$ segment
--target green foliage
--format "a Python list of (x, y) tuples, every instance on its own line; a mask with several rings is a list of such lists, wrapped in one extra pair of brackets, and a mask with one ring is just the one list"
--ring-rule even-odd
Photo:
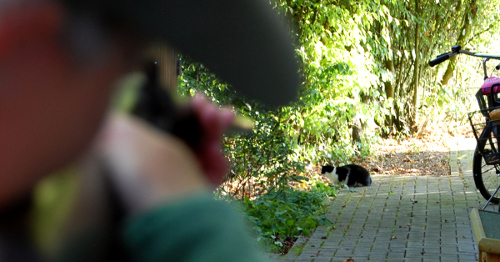
[[(447, 1), (421, 0), (416, 2), (394, 1), (381, 1), (375, 5), (379, 4), (387, 7), (388, 12), (376, 18), (372, 26), (368, 28), (374, 37), (368, 43), (372, 50), (379, 50), (373, 53), (378, 67), (390, 73), (390, 77), (379, 76), (385, 84), (386, 92), (388, 87), (393, 91), (393, 107), (395, 111), (391, 121), (385, 123), (394, 125), (396, 131), (415, 131), (429, 121), (442, 121), (451, 117), (464, 117), (465, 109), (470, 107), (470, 99), (476, 91), (463, 92), (465, 86), (474, 85), (474, 81), (481, 81), (480, 75), (471, 81), (450, 84), (446, 79), (453, 75), (458, 78), (471, 75), (466, 68), (471, 66), (458, 66), (453, 59), (439, 70), (429, 67), (427, 63), (438, 54), (449, 50), (452, 45), (459, 44), (466, 48), (473, 43), (484, 43), (493, 44), (490, 39), (483, 38), (490, 29), (498, 28), (496, 7), (499, 1)], [(378, 6), (374, 10), (382, 10)]]
[[(279, 0), (274, 2), (277, 10), (291, 18), (295, 25), (292, 30), (298, 39), (297, 54), (301, 57), (304, 81), (298, 102), (277, 112), (258, 112), (259, 107), (256, 103), (237, 98), (230, 86), (223, 83), (201, 65), (187, 61), (179, 89), (182, 94), (191, 94), (196, 90), (202, 90), (216, 102), (234, 105), (240, 113), (251, 116), (259, 124), (252, 136), (234, 138), (241, 142), (226, 141), (233, 146), (226, 148), (242, 151), (234, 143), (259, 140), (259, 144), (244, 152), (233, 152), (233, 156), (244, 156), (253, 151), (267, 148), (288, 157), (276, 159), (271, 165), (277, 168), (276, 162), (291, 162), (292, 167), (303, 162), (317, 163), (330, 162), (343, 162), (353, 156), (370, 154), (370, 144), (374, 142), (379, 134), (408, 134), (421, 128), (428, 122), (462, 119), (473, 103), (473, 93), (468, 87), (477, 88), (480, 77), (477, 68), (478, 61), (458, 57), (454, 79), (444, 82), (448, 67), (429, 68), (427, 62), (437, 54), (447, 51), (450, 46), (460, 42), (464, 47), (471, 45), (486, 51), (494, 45), (499, 14), (495, 11), (499, 1), (450, 1), (420, 0), (416, 2), (385, 0), (369, 1), (315, 0)], [(233, 161), (237, 167), (241, 162), (260, 163), (273, 156), (269, 153), (257, 159), (241, 159)], [(353, 130), (359, 120), (364, 131), (360, 140), (355, 140)], [(271, 147), (283, 143), (294, 152), (281, 152), (279, 148)], [(255, 170), (239, 170), (237, 174), (256, 174)], [(251, 168), (260, 171), (262, 164)], [(280, 141), (275, 137), (278, 133)]]
[(258, 241), (267, 242), (273, 251), (282, 253), (286, 247), (285, 243), (295, 239), (301, 234), (308, 236), (318, 226), (328, 226), (333, 224), (326, 217), (326, 200), (329, 195), (335, 195), (337, 190), (319, 182), (311, 191), (295, 190), (291, 188), (270, 191), (252, 202), (247, 196), (243, 202), (244, 209), (247, 216), (254, 226)]
[(188, 97), (192, 96), (197, 92), (202, 92), (219, 104), (237, 104), (241, 100), (238, 100), (230, 86), (218, 78), (212, 73), (202, 64), (196, 62), (187, 57), (183, 57), (183, 73), (179, 78), (177, 91), (180, 95)]
[(246, 134), (239, 134), (225, 138), (225, 153), (230, 160), (232, 174), (237, 174), (237, 178), (245, 178), (255, 177), (265, 189), (287, 187), (290, 179), (294, 179), (297, 174), (304, 171), (304, 164), (300, 161), (291, 161), (290, 157), (293, 153), (293, 147), (290, 147), (290, 137), (286, 136), (280, 118), (275, 116), (271, 112), (263, 113), (257, 111), (247, 113), (255, 119), (255, 126), (252, 133)]
[[(291, 134), (298, 137), (298, 149), (302, 152), (300, 156), (316, 162), (321, 162), (335, 160), (328, 156), (337, 155), (339, 151), (347, 158), (363, 152), (369, 152), (369, 145), (377, 128), (374, 119), (381, 119), (386, 110), (383, 106), (384, 99), (379, 98), (381, 94), (376, 88), (379, 82), (378, 76), (370, 71), (375, 65), (372, 54), (364, 49), (362, 44), (366, 42), (366, 32), (363, 28), (364, 24), (370, 24), (373, 19), (373, 14), (364, 11), (364, 7), (355, 5), (346, 1), (292, 1), (277, 1), (278, 9), (292, 18), (297, 23), (300, 46), (297, 51), (303, 62), (303, 71), (305, 82), (298, 106), (290, 110), (291, 123), (300, 133)], [(359, 144), (354, 143), (352, 133), (354, 119), (360, 119), (366, 132)], [(320, 145), (329, 150), (318, 156), (310, 146), (312, 144), (318, 146)], [(379, 105), (372, 102), (379, 101)], [(381, 110), (373, 110), (374, 107)]]
[[(263, 191), (275, 188), (288, 187), (288, 182), (295, 179), (298, 173), (304, 172), (304, 165), (302, 161), (292, 159), (296, 141), (288, 135), (289, 130), (283, 116), (289, 112), (284, 109), (277, 112), (262, 110), (256, 102), (241, 99), (235, 96), (230, 86), (222, 82), (200, 64), (187, 61), (183, 63), (187, 65), (184, 69), (178, 90), (180, 94), (187, 96), (191, 95), (195, 92), (203, 92), (219, 104), (231, 104), (237, 112), (251, 118), (255, 124), (251, 133), (234, 135), (226, 137), (224, 141), (224, 149), (231, 165), (231, 174), (234, 179), (246, 179), (255, 178)], [(241, 194), (245, 192), (231, 192)]]
[[(306, 81), (301, 99), (305, 104), (315, 106), (315, 101), (345, 101), (345, 103), (338, 103), (332, 108), (318, 106), (316, 110), (323, 110), (340, 119), (339, 123), (328, 123), (329, 127), (340, 132), (343, 147), (349, 139), (350, 122), (358, 116), (363, 121), (366, 135), (377, 131), (387, 134), (409, 134), (430, 121), (443, 121), (443, 118), (463, 116), (464, 111), (459, 110), (468, 107), (472, 93), (462, 92), (464, 85), (441, 85), (446, 70), (436, 70), (428, 67), (427, 62), (438, 54), (449, 50), (450, 46), (460, 43), (464, 46), (473, 45), (489, 50), (496, 42), (493, 37), (498, 28), (498, 1), (484, 1), (472, 0), (466, 1), (436, 0), (403, 1), (383, 0), (373, 1), (363, 0), (359, 1), (323, 0), (312, 1), (296, 0), (279, 0), (276, 7), (295, 21), (300, 45), (298, 52), (304, 63), (303, 71)], [(339, 64), (349, 65), (349, 72), (338, 71), (331, 75), (329, 68)], [(472, 75), (467, 72), (454, 71), (457, 79)], [(303, 122), (315, 122), (323, 119), (314, 115)], [(374, 138), (365, 136), (366, 141)], [(318, 134), (311, 133), (314, 139)]]

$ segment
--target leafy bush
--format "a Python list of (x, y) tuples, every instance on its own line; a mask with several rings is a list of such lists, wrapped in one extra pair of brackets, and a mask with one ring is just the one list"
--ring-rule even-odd
[[(286, 135), (280, 119), (271, 115), (270, 113), (260, 114), (257, 110), (253, 115), (255, 122), (253, 132), (246, 134), (240, 134), (225, 138), (225, 154), (228, 156), (231, 167), (232, 179), (252, 179), (258, 183), (253, 183), (252, 194), (261, 194), (255, 190), (268, 191), (277, 188), (287, 188), (289, 180), (295, 180), (296, 175), (304, 172), (304, 163), (300, 161), (295, 161), (290, 158), (293, 153), (294, 145), (289, 136)], [(246, 192), (234, 192), (244, 196)]]
[(258, 241), (266, 242), (272, 251), (281, 253), (285, 253), (300, 234), (310, 235), (312, 230), (319, 226), (328, 226), (333, 224), (326, 217), (328, 196), (336, 195), (338, 188), (332, 188), (326, 185), (321, 182), (317, 182), (311, 190), (307, 191), (290, 188), (270, 191), (260, 196), (256, 200), (252, 201), (247, 197), (242, 202), (245, 213), (254, 226)]
[[(302, 161), (292, 159), (291, 155), (295, 154), (296, 140), (288, 134), (289, 130), (284, 119), (288, 111), (283, 110), (277, 111), (266, 111), (256, 102), (236, 97), (230, 86), (220, 81), (201, 64), (192, 62), (186, 58), (183, 77), (181, 77), (178, 92), (183, 95), (191, 95), (195, 92), (202, 91), (214, 101), (220, 104), (231, 104), (237, 112), (252, 119), (255, 124), (252, 132), (229, 136), (224, 139), (224, 149), (231, 165), (231, 179), (237, 180), (254, 178), (258, 180), (260, 188), (264, 191), (275, 188), (287, 187), (289, 179), (304, 171), (304, 165)], [(235, 194), (244, 195), (244, 192), (231, 192)]]

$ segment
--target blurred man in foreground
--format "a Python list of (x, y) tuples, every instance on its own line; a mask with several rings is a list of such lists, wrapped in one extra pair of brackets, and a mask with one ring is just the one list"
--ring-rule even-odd
[[(167, 40), (206, 64), (249, 97), (285, 104), (294, 94), (297, 70), (290, 41), (280, 26), (272, 25), (279, 22), (264, 1), (155, 1), (1, 0), (0, 5), (0, 150), (1, 181), (0, 186), (0, 207), (5, 217), (11, 216), (23, 200), (27, 199), (38, 182), (47, 175), (84, 157), (97, 166), (103, 166), (110, 171), (107, 177), (124, 213), (117, 222), (119, 243), (114, 255), (137, 261), (263, 261), (238, 216), (226, 204), (213, 201), (210, 192), (213, 185), (208, 181), (220, 181), (226, 170), (226, 164), (220, 149), (222, 133), (232, 123), (233, 115), (229, 110), (221, 110), (201, 97), (195, 97), (190, 105), (202, 128), (202, 146), (195, 153), (178, 139), (156, 129), (139, 119), (129, 115), (108, 112), (108, 106), (115, 80), (141, 63), (142, 50), (149, 40)], [(0, 252), (0, 257), (7, 261), (24, 261), (42, 259), (29, 236), (17, 235), (18, 231), (8, 229), (0, 233)], [(224, 21), (224, 15), (209, 14), (218, 10), (223, 13), (231, 4), (228, 16), (236, 20)], [(176, 19), (187, 16), (190, 20), (201, 19), (193, 25)], [(241, 28), (222, 28), (224, 24), (241, 24)], [(89, 261), (85, 253), (79, 255), (82, 261)], [(90, 214), (81, 208), (80, 218)], [(265, 97), (262, 91), (271, 92), (271, 97)], [(91, 190), (89, 198), (97, 194)], [(197, 29), (202, 24), (209, 28)]]

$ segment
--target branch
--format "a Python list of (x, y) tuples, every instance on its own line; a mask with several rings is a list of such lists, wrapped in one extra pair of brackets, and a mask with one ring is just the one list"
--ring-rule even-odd
[(464, 46), (466, 46), (477, 37), (491, 30), (492, 29), (492, 25), (490, 23), (489, 27), (478, 33), (474, 35), (470, 38), (469, 39)]

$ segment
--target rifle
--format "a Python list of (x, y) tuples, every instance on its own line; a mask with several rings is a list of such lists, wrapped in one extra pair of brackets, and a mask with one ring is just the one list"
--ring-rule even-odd
[(154, 126), (181, 139), (182, 141), (186, 142), (189, 147), (195, 151), (200, 145), (202, 129), (200, 124), (193, 112), (188, 108), (181, 108), (176, 106), (172, 98), (167, 90), (161, 86), (158, 75), (158, 66), (156, 62), (151, 61), (146, 64), (145, 69), (146, 80), (139, 90), (137, 100), (131, 113), (145, 120)]

